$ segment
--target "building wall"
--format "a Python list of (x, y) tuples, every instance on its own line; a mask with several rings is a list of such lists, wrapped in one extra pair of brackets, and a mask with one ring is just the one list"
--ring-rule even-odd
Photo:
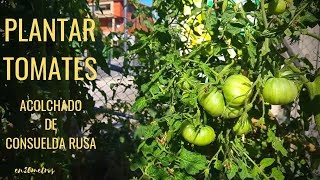
[(113, 7), (114, 9), (113, 14), (114, 12), (114, 16), (119, 17), (123, 17), (123, 9), (124, 11), (123, 1), (115, 1), (114, 3), (114, 7)]
[[(124, 32), (124, 1), (122, 0), (100, 0), (100, 6), (104, 6), (109, 3), (112, 7), (108, 10), (102, 12), (98, 9), (95, 8), (95, 4), (93, 0), (88, 0), (88, 3), (94, 14), (97, 18), (99, 18), (100, 23), (100, 27), (102, 31), (105, 35), (109, 34), (111, 32)], [(135, 9), (134, 7), (129, 5), (127, 9), (128, 10), (127, 15), (127, 21), (129, 22), (131, 21), (133, 25), (132, 26), (127, 32), (132, 33), (135, 29), (142, 30), (140, 29), (147, 31), (146, 27), (143, 23), (142, 18), (137, 18), (131, 19), (132, 14), (134, 13)], [(151, 24), (152, 20), (153, 19), (149, 18), (148, 19)]]

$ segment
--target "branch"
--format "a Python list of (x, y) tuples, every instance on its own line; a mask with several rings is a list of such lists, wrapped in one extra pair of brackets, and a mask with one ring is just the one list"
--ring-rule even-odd
[(265, 29), (267, 29), (268, 25), (267, 20), (265, 6), (265, 0), (261, 0), (261, 9), (262, 11), (263, 21)]

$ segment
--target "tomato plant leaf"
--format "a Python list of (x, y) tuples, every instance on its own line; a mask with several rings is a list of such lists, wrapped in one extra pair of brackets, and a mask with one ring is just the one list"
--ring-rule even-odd
[(298, 21), (305, 24), (306, 23), (312, 23), (320, 21), (311, 13), (307, 11), (306, 11), (304, 15), (299, 18), (300, 21)]
[(160, 134), (160, 130), (159, 126), (155, 124), (156, 125), (152, 125), (146, 126), (142, 125), (136, 130), (135, 135), (146, 140), (146, 139), (150, 139), (149, 138), (158, 136)]
[(223, 169), (223, 165), (221, 160), (216, 160), (214, 164), (214, 168), (218, 170), (222, 170)]
[(143, 110), (147, 105), (147, 101), (145, 97), (141, 97), (139, 98), (138, 98), (132, 106), (131, 110), (135, 113), (135, 112), (139, 112)]
[(232, 36), (236, 35), (240, 33), (242, 29), (241, 27), (234, 26), (230, 24), (229, 23), (226, 27), (226, 31), (230, 33)]
[(191, 176), (188, 176), (188, 175), (179, 171), (177, 172), (175, 172), (174, 176), (175, 174), (175, 179), (182, 180), (193, 180), (195, 179)]
[(163, 166), (169, 166), (176, 158), (176, 157), (170, 154), (166, 154), (166, 156), (160, 159), (161, 162)]
[(253, 177), (257, 177), (260, 171), (258, 167), (256, 166), (255, 165), (253, 169), (252, 169), (251, 173)]
[(266, 38), (261, 49), (261, 56), (265, 56), (266, 54), (270, 52), (269, 43), (270, 43), (270, 39), (268, 38)]
[[(177, 119), (170, 119), (169, 121), (168, 119), (168, 124), (170, 128), (170, 130), (172, 130), (174, 132), (179, 130), (182, 124), (182, 121)], [(180, 118), (182, 117), (176, 116), (174, 117), (179, 118)]]
[(238, 165), (241, 170), (240, 172), (239, 170), (239, 175), (241, 179), (251, 178), (251, 173), (250, 175), (248, 167), (246, 163), (242, 161), (240, 161), (239, 160)]
[(222, 14), (221, 21), (223, 23), (227, 23), (232, 20), (235, 16), (235, 12), (231, 10), (227, 10)]
[(215, 25), (217, 24), (217, 20), (216, 13), (214, 12), (212, 12), (210, 16), (207, 17), (205, 27), (206, 29), (210, 29)]
[(252, 42), (250, 41), (249, 40), (247, 48), (247, 52), (249, 56), (248, 59), (249, 57), (250, 66), (253, 67), (254, 67), (255, 64), (257, 60), (256, 57), (257, 52), (256, 54), (256, 48)]
[(227, 171), (227, 175), (228, 179), (233, 179), (231, 178), (235, 177), (236, 173), (238, 172), (239, 168), (237, 165), (237, 164), (231, 162), (230, 165), (230, 169), (231, 170)]
[(280, 151), (283, 156), (287, 156), (288, 152), (287, 151), (283, 146), (282, 140), (281, 142), (277, 136), (276, 138), (276, 136), (272, 130), (270, 128), (267, 133), (268, 139), (267, 137), (267, 142), (271, 142), (272, 143), (272, 147), (277, 151)]
[(140, 168), (141, 169), (145, 166), (147, 165), (147, 160), (142, 156), (138, 156), (140, 157), (136, 157), (135, 160), (134, 158), (131, 164), (130, 165), (130, 170), (134, 171)]
[(198, 153), (193, 152), (189, 151), (184, 148), (183, 147), (179, 155), (180, 163), (180, 168), (185, 169), (188, 174), (194, 175), (205, 169), (206, 167), (207, 162), (206, 157)]
[(148, 167), (146, 171), (149, 176), (155, 179), (169, 179), (170, 176), (167, 171), (154, 165), (150, 166), (149, 169)]
[(275, 159), (273, 158), (265, 158), (261, 160), (259, 164), (260, 164), (260, 169), (262, 169), (262, 170), (267, 167), (272, 165), (274, 163)]
[(280, 170), (279, 170), (275, 167), (271, 169), (273, 170), (272, 171), (271, 176), (276, 180), (284, 180), (284, 176)]

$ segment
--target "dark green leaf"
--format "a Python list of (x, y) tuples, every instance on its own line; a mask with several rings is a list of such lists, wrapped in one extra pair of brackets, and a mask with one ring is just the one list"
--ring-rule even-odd
[(251, 178), (251, 173), (250, 175), (249, 170), (246, 163), (242, 161), (238, 162), (239, 169), (241, 169), (241, 171), (239, 173), (240, 178), (242, 179)]
[(207, 162), (206, 157), (198, 153), (192, 152), (187, 150), (183, 148), (180, 153), (179, 156), (180, 168), (185, 169), (188, 174), (194, 175), (205, 169), (206, 167)]
[(272, 167), (272, 172), (271, 176), (276, 180), (284, 180), (284, 176), (283, 176), (282, 172), (275, 167), (273, 169)]
[(175, 172), (174, 176), (176, 177), (173, 179), (182, 180), (194, 180), (194, 178), (193, 177), (188, 175), (188, 174), (183, 173), (179, 171), (177, 172)]
[(142, 125), (137, 129), (135, 133), (136, 135), (137, 136), (141, 138), (147, 139), (149, 138), (158, 136), (161, 131), (160, 132), (160, 127), (157, 125), (153, 125), (155, 124), (146, 126)]
[(287, 151), (283, 146), (283, 143), (277, 138), (272, 142), (272, 146), (275, 150), (280, 151), (283, 156), (287, 156), (288, 152)]
[(228, 24), (226, 28), (226, 31), (233, 35), (233, 36), (238, 34), (242, 31), (242, 27), (233, 26), (232, 24)]
[(141, 97), (137, 99), (133, 105), (131, 110), (135, 113), (135, 112), (139, 112), (143, 110), (147, 105), (147, 101), (145, 97)]
[(170, 176), (166, 170), (160, 167), (158, 167), (154, 165), (150, 166), (149, 169), (148, 167), (146, 171), (148, 175), (155, 179), (168, 179)]
[(221, 161), (220, 160), (216, 160), (214, 164), (214, 168), (216, 168), (216, 169), (221, 171), (223, 169), (223, 165)]
[(147, 160), (142, 156), (139, 157), (134, 159), (133, 159), (132, 163), (130, 165), (130, 170), (134, 171), (138, 169), (138, 168), (142, 169), (143, 167), (147, 165)]
[(230, 163), (230, 167), (231, 169), (227, 171), (227, 175), (228, 179), (233, 179), (231, 178), (235, 177), (236, 173), (237, 173), (239, 168), (238, 168), (237, 164), (233, 163)]
[(261, 51), (261, 56), (265, 56), (266, 54), (270, 52), (269, 43), (270, 43), (270, 39), (268, 38), (266, 38), (263, 44)]
[(273, 158), (265, 158), (261, 160), (259, 164), (260, 164), (260, 167), (262, 170), (267, 167), (272, 165), (274, 163), (275, 159)]

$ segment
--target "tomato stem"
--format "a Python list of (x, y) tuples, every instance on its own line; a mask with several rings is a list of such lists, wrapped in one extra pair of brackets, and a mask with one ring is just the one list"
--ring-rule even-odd
[(237, 151), (243, 154), (253, 165), (257, 167), (257, 168), (263, 176), (265, 179), (270, 179), (260, 168), (251, 158), (246, 152), (246, 151), (242, 146), (241, 148), (236, 145), (235, 144), (233, 141), (232, 145), (232, 149), (235, 151)]
[(218, 160), (218, 158), (217, 158), (219, 154), (223, 149), (221, 145), (218, 150), (215, 154), (210, 160), (208, 164), (207, 168), (210, 168), (210, 166), (214, 160)]
[(260, 1), (261, 5), (262, 14), (263, 18), (264, 28), (267, 29), (268, 25), (266, 14), (265, 5), (265, 0), (262, 0)]
[[(249, 99), (248, 98), (245, 102), (245, 109), (243, 114), (247, 113), (252, 107), (253, 102), (256, 100), (257, 96), (259, 93), (259, 88), (258, 86), (257, 91), (253, 97), (250, 103), (248, 104)], [(260, 76), (258, 76), (256, 81), (255, 81), (251, 87), (251, 89), (249, 90), (253, 91), (255, 86), (257, 86), (258, 82), (261, 82), (261, 74), (258, 75)], [(251, 104), (250, 106), (248, 105)]]

